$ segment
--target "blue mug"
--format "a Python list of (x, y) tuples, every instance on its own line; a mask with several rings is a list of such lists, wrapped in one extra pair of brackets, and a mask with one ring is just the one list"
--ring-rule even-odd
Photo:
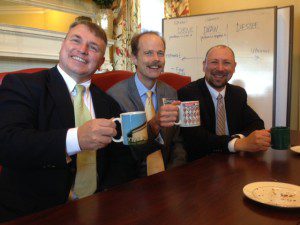
[(142, 144), (146, 143), (148, 139), (147, 124), (146, 115), (144, 111), (139, 111), (135, 112), (129, 112), (120, 114), (120, 118), (116, 118), (112, 120), (115, 121), (113, 122), (118, 121), (121, 125), (122, 136), (118, 139), (113, 138), (111, 139), (115, 142), (123, 142), (124, 145), (135, 145)]

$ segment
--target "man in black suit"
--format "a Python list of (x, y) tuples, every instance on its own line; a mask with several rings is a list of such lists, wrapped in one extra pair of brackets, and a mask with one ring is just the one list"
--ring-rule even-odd
[[(201, 127), (183, 128), (181, 130), (184, 139), (185, 147), (188, 153), (188, 160), (191, 161), (204, 156), (212, 152), (227, 152), (246, 151), (255, 152), (253, 151), (267, 150), (270, 145), (270, 136), (269, 131), (264, 130), (264, 123), (255, 112), (247, 103), (247, 95), (244, 89), (234, 85), (228, 84), (235, 70), (236, 65), (234, 53), (228, 46), (218, 45), (209, 49), (203, 62), (203, 70), (205, 73), (205, 77), (191, 83), (178, 91), (179, 100), (184, 101), (198, 100), (200, 103)], [(223, 116), (223, 120), (219, 119), (217, 107), (218, 103), (218, 95), (220, 98), (221, 104), (225, 105)], [(223, 132), (219, 132), (220, 127), (223, 127)], [(217, 125), (223, 123), (223, 126)]]
[[(105, 32), (95, 24), (87, 21), (80, 21), (72, 24), (66, 37), (62, 44), (60, 54), (59, 63), (56, 67), (33, 74), (18, 74), (5, 76), (0, 89), (0, 163), (3, 167), (0, 176), (0, 221), (4, 221), (61, 204), (66, 203), (70, 199), (80, 198), (73, 190), (75, 177), (79, 170), (76, 171), (76, 162), (79, 154), (89, 151), (95, 151), (95, 189), (93, 193), (132, 179), (137, 176), (136, 161), (132, 156), (129, 149), (121, 144), (111, 143), (112, 137), (117, 134), (115, 123), (111, 121), (111, 117), (118, 117), (120, 113), (119, 105), (110, 97), (91, 83), (91, 75), (103, 64), (107, 40)], [(73, 103), (76, 94), (75, 87), (78, 83), (84, 86), (85, 91), (83, 97), (83, 101), (92, 119), (75, 128), (75, 123)]]

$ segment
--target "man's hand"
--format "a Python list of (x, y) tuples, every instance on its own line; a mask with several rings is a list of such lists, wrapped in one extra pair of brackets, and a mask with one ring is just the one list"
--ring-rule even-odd
[(234, 148), (237, 151), (246, 151), (253, 152), (262, 151), (266, 151), (270, 146), (271, 139), (270, 132), (269, 130), (256, 130), (246, 137), (241, 139), (237, 139), (235, 143)]
[(106, 119), (94, 119), (87, 122), (78, 128), (78, 134), (77, 132), (79, 145), (82, 150), (95, 150), (99, 148), (103, 148), (110, 144), (112, 140), (112, 137), (116, 136), (117, 132), (116, 129), (116, 125), (112, 120)]
[(171, 104), (161, 106), (158, 112), (155, 117), (155, 122), (161, 127), (172, 127), (178, 118), (178, 104), (179, 106), (181, 102), (179, 101), (175, 101)]

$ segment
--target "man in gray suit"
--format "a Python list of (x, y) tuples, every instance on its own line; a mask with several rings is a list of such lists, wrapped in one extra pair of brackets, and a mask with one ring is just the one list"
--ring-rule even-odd
[(136, 72), (134, 76), (128, 79), (118, 83), (108, 90), (108, 94), (112, 96), (119, 104), (123, 111), (144, 111), (147, 98), (147, 92), (152, 91), (152, 100), (156, 113), (155, 117), (148, 122), (149, 125), (150, 137), (159, 141), (162, 145), (162, 154), (166, 168), (169, 168), (180, 165), (185, 163), (186, 153), (182, 147), (178, 139), (179, 127), (173, 126), (178, 116), (178, 107), (175, 105), (180, 103), (178, 100), (171, 105), (167, 105), (163, 106), (162, 98), (168, 98), (177, 99), (177, 95), (176, 90), (157, 79), (163, 70), (165, 63), (165, 41), (157, 32), (148, 31), (134, 36), (131, 41), (132, 55), (132, 60), (136, 67)]

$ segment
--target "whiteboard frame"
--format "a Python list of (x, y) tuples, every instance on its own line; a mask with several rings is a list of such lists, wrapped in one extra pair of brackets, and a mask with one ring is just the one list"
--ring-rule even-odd
[[(294, 7), (292, 4), (291, 6), (279, 7), (276, 11), (289, 10), (289, 18), (284, 18), (288, 20), (288, 26), (284, 27), (278, 26), (277, 39), (277, 45), (279, 45), (283, 39), (287, 42), (284, 43), (284, 49), (277, 47), (277, 62), (284, 62), (282, 63), (277, 63), (276, 77), (275, 84), (275, 91), (276, 97), (274, 111), (275, 122), (275, 126), (290, 126), (291, 104), (291, 91), (292, 69), (293, 45), (293, 37), (294, 15)], [(280, 17), (277, 13), (277, 19), (280, 23)], [(280, 73), (282, 73), (283, 71), (284, 77), (280, 77)], [(278, 91), (280, 89), (280, 93), (284, 93), (280, 96)], [(284, 38), (288, 34), (289, 35), (285, 40)], [(282, 56), (287, 56), (287, 58), (282, 58)], [(279, 85), (279, 83), (283, 84), (285, 85)]]

